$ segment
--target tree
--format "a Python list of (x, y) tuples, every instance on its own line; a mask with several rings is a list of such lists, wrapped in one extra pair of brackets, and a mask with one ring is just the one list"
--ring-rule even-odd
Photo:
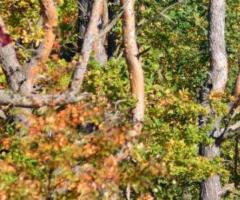
[(138, 56), (139, 53), (136, 40), (135, 23), (134, 2), (134, 0), (128, 1), (123, 0), (122, 2), (121, 0), (123, 7), (126, 3), (126, 6), (123, 17), (124, 21), (123, 20), (124, 26), (123, 28), (124, 32), (124, 37), (125, 53), (129, 68), (130, 72), (130, 80), (132, 89), (132, 93), (133, 95), (137, 100), (136, 108), (134, 109), (133, 114), (133, 120), (136, 126), (136, 128), (141, 130), (143, 121), (144, 121), (144, 77), (142, 68)]
[[(209, 8), (209, 42), (211, 65), (211, 71), (209, 77), (208, 84), (207, 93), (209, 99), (209, 95), (224, 94), (224, 93), (228, 78), (228, 66), (226, 49), (225, 34), (225, 8), (226, 4), (225, 0), (219, 1), (211, 0)], [(220, 156), (220, 147), (225, 137), (229, 130), (228, 123), (224, 125), (224, 118), (216, 117), (216, 111), (212, 110), (209, 104), (209, 100), (205, 99), (207, 102), (202, 101), (203, 104), (209, 108), (211, 113), (213, 113), (213, 118), (215, 118), (214, 128), (210, 131), (209, 136), (214, 138), (213, 144), (211, 146), (201, 145), (201, 154), (209, 159), (213, 159)], [(202, 182), (201, 187), (201, 199), (206, 200), (216, 199), (220, 199), (229, 190), (229, 185), (225, 187), (221, 186), (220, 175), (215, 175), (210, 177), (206, 180)], [(234, 106), (230, 105), (229, 112), (227, 117), (231, 118), (235, 108), (236, 102)], [(238, 82), (235, 89), (237, 89)], [(207, 94), (203, 94), (203, 96)]]

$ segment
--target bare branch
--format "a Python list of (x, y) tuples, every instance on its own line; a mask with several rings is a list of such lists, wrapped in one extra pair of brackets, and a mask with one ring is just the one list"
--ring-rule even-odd
[(24, 82), (25, 78), (25, 76), (22, 72), (22, 67), (19, 62), (17, 58), (16, 52), (14, 48), (14, 46), (10, 37), (6, 32), (6, 29), (3, 21), (1, 17), (0, 18), (0, 61), (2, 65), (3, 70), (6, 76), (6, 77), (11, 89), (16, 92), (20, 90), (20, 85)]
[(38, 108), (44, 106), (51, 106), (62, 105), (71, 103), (75, 103), (83, 99), (86, 99), (89, 95), (86, 93), (84, 93), (77, 95), (67, 91), (67, 92), (55, 94), (50, 94), (46, 95), (42, 94), (37, 94), (26, 97), (18, 93), (12, 92), (10, 89), (9, 91), (5, 90), (0, 90), (0, 97), (1, 95), (0, 101), (0, 105), (11, 105), (15, 107), (34, 108)]
[[(20, 87), (20, 94), (14, 94), (13, 92), (17, 92), (18, 88), (12, 92), (11, 91), (1, 91), (0, 94), (1, 98), (0, 99), (0, 104), (4, 105), (9, 104), (19, 107), (40, 107), (46, 105), (56, 105), (61, 104), (72, 103), (78, 101), (82, 98), (82, 95), (78, 95), (80, 90), (83, 79), (85, 73), (92, 49), (93, 42), (95, 38), (95, 36), (92, 30), (95, 30), (96, 27), (100, 18), (100, 13), (98, 12), (103, 0), (95, 0), (93, 7), (90, 21), (84, 41), (81, 58), (77, 66), (71, 82), (68, 90), (61, 94), (45, 95), (38, 94), (34, 95), (30, 93), (24, 93), (22, 88)], [(0, 57), (6, 70), (9, 70), (10, 78), (14, 74), (18, 72), (20, 73), (21, 81), (21, 86), (26, 85), (26, 76), (21, 71), (21, 67), (17, 59), (15, 51), (11, 43), (6, 46), (1, 48), (0, 49)], [(16, 81), (13, 77), (10, 81)], [(16, 85), (20, 83), (17, 81)], [(24, 89), (27, 90), (27, 87)]]
[(239, 121), (234, 124), (228, 127), (227, 130), (222, 130), (222, 134), (223, 133), (221, 137), (222, 140), (229, 138), (231, 138), (238, 135), (239, 133), (240, 135), (240, 121)]
[(219, 196), (224, 196), (227, 192), (231, 192), (235, 190), (235, 187), (233, 183), (232, 184), (228, 184), (221, 188), (223, 189), (221, 190)]

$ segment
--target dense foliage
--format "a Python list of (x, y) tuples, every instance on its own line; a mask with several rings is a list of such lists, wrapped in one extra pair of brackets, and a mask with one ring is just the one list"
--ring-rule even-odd
[[(99, 65), (93, 58), (89, 64), (87, 73), (82, 90), (91, 94), (87, 99), (75, 104), (50, 108), (46, 107), (34, 110), (33, 123), (29, 132), (17, 126), (11, 118), (1, 120), (0, 137), (0, 199), (110, 199), (120, 190), (122, 199), (126, 199), (129, 193), (132, 199), (144, 200), (157, 199), (198, 199), (199, 193), (199, 183), (209, 175), (221, 173), (223, 182), (234, 182), (238, 187), (240, 179), (240, 169), (238, 165), (238, 139), (234, 138), (225, 142), (223, 148), (221, 158), (209, 160), (199, 155), (199, 144), (213, 142), (205, 135), (212, 121), (202, 128), (198, 128), (198, 115), (208, 116), (209, 112), (198, 103), (198, 96), (199, 90), (206, 79), (209, 68), (209, 59), (207, 35), (208, 31), (208, 0), (197, 1), (191, 0), (173, 2), (169, 0), (139, 0), (136, 6), (138, 39), (144, 70), (146, 95), (145, 99), (146, 109), (145, 120), (143, 132), (139, 139), (135, 142), (129, 157), (120, 163), (114, 157), (129, 139), (125, 134), (131, 130), (131, 120), (130, 111), (134, 108), (135, 100), (131, 98), (127, 67), (123, 54), (121, 21), (116, 25), (113, 30), (117, 47), (113, 57), (103, 66)], [(49, 60), (45, 65), (38, 82), (41, 93), (62, 91), (69, 83), (78, 56), (77, 49), (77, 21), (78, 9), (76, 1), (70, 0), (56, 0), (58, 6), (59, 24), (57, 32), (57, 40)], [(22, 62), (27, 60), (42, 39), (42, 31), (39, 5), (38, 0), (2, 0), (0, 4), (0, 12), (15, 43), (18, 55)], [(216, 96), (211, 97), (212, 106), (223, 116), (226, 112), (226, 100), (232, 99), (231, 93), (233, 89), (239, 66), (240, 26), (239, 22), (240, 12), (240, 0), (228, 0), (227, 5), (227, 42), (230, 71), (227, 94), (221, 100)], [(8, 106), (0, 108), (10, 116), (18, 110)], [(238, 199), (240, 196), (237, 190), (227, 195), (225, 199)], [(1, 72), (0, 77), (1, 88), (7, 88), (5, 77)], [(66, 61), (69, 51), (73, 56), (70, 62)], [(120, 6), (111, 4), (112, 9), (118, 11)]]

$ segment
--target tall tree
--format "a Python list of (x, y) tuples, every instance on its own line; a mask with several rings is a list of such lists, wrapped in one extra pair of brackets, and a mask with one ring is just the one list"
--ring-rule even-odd
[[(210, 94), (224, 94), (226, 85), (228, 78), (228, 65), (226, 49), (225, 34), (225, 0), (210, 0), (209, 11), (209, 48), (211, 67), (210, 76), (208, 82), (207, 88), (205, 92), (208, 97), (205, 102), (203, 99), (202, 103), (210, 109), (208, 99)], [(212, 114), (212, 117), (215, 118), (215, 123), (213, 129), (209, 132), (209, 137), (213, 137), (214, 141), (210, 146), (202, 145), (201, 148), (201, 154), (209, 159), (213, 159), (220, 156), (220, 146), (222, 142), (221, 136), (225, 134), (221, 132), (221, 125), (223, 125), (223, 120), (215, 115), (217, 114)], [(220, 175), (214, 175), (205, 180), (201, 184), (201, 200), (219, 200), (225, 192), (226, 188), (222, 187), (220, 179)], [(210, 110), (211, 113), (215, 113), (214, 110)]]

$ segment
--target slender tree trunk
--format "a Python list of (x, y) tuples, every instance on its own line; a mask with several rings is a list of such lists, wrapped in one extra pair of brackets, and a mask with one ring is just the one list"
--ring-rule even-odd
[[(226, 51), (225, 36), (225, 0), (210, 0), (209, 21), (209, 42), (211, 65), (210, 80), (209, 80), (211, 88), (208, 90), (213, 93), (217, 92), (218, 93), (224, 93), (225, 88), (228, 76), (227, 55)], [(222, 188), (219, 175), (214, 175), (205, 180), (201, 184), (201, 200), (217, 200), (221, 199), (222, 192)], [(220, 145), (216, 139), (215, 143), (210, 146), (202, 146), (201, 150), (201, 154), (209, 159), (213, 159), (220, 156)], [(221, 127), (214, 127), (218, 129)]]
[(121, 0), (121, 2), (122, 6), (126, 6), (124, 11), (123, 18), (123, 28), (124, 36), (125, 54), (129, 69), (130, 78), (132, 93), (134, 97), (135, 97), (137, 101), (135, 109), (133, 111), (133, 119), (134, 123), (139, 130), (141, 130), (142, 126), (142, 122), (144, 121), (144, 75), (141, 63), (138, 57), (138, 52), (139, 54), (136, 38), (135, 17), (134, 7), (135, 1), (136, 0)]
[[(201, 199), (204, 200), (217, 200), (221, 199), (220, 193), (221, 195), (222, 188), (219, 175), (215, 175), (208, 178), (208, 179), (203, 181), (201, 184)], [(220, 149), (219, 145), (215, 144), (211, 145), (213, 146), (203, 146), (202, 149), (202, 155), (210, 159), (216, 158), (216, 157), (220, 156)]]
[[(107, 54), (104, 45), (105, 41), (105, 37), (103, 38), (99, 38), (99, 34), (101, 29), (103, 26), (107, 16), (109, 16), (105, 13), (109, 11), (106, 10), (106, 1), (103, 1), (101, 7), (98, 12), (101, 14), (101, 18), (99, 20), (97, 28), (96, 26), (94, 32), (96, 34), (94, 43), (93, 48), (95, 58), (98, 62), (102, 64), (106, 63), (107, 59)], [(82, 46), (86, 31), (89, 22), (90, 16), (90, 14), (93, 2), (92, 0), (79, 0), (79, 39), (80, 37), (79, 44), (81, 49), (82, 47)]]
[(209, 44), (211, 59), (211, 65), (212, 69), (211, 73), (212, 89), (213, 92), (219, 92), (223, 93), (224, 92), (227, 81), (228, 75), (228, 68), (227, 57), (225, 39), (225, 0), (210, 0), (210, 8), (209, 15), (210, 19), (209, 24)]
[(41, 15), (43, 18), (43, 22), (44, 36), (43, 41), (40, 45), (35, 54), (36, 55), (32, 57), (30, 61), (23, 66), (24, 70), (27, 75), (26, 87), (28, 87), (28, 90), (26, 95), (29, 95), (34, 89), (33, 87), (36, 80), (37, 75), (40, 71), (42, 67), (46, 62), (47, 61), (52, 50), (53, 45), (55, 40), (55, 29), (57, 26), (58, 20), (57, 9), (53, 0), (39, 0), (41, 7)]

